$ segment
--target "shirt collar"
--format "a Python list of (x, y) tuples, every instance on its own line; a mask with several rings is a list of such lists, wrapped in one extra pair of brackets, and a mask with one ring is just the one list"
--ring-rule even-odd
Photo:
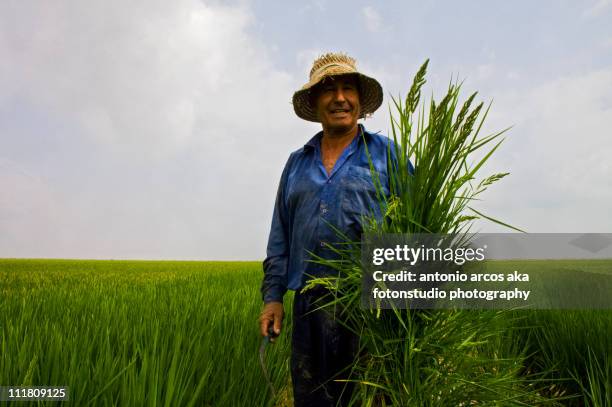
[[(323, 135), (323, 131), (319, 131), (316, 135), (311, 138), (303, 147), (304, 151), (311, 149), (316, 149), (320, 144), (320, 140)], [(364, 135), (367, 140), (370, 137), (370, 133), (366, 131), (362, 124), (358, 124), (358, 130), (359, 132), (357, 136), (357, 146), (361, 141), (361, 134), (365, 134)]]

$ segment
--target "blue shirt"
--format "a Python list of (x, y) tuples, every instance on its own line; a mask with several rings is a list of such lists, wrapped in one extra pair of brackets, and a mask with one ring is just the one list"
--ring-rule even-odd
[(282, 174), (276, 198), (267, 250), (267, 256), (263, 263), (264, 277), (261, 289), (264, 302), (281, 301), (287, 289), (297, 290), (303, 287), (307, 278), (305, 274), (322, 275), (325, 271), (323, 266), (310, 262), (309, 251), (326, 258), (333, 258), (333, 252), (324, 246), (326, 242), (332, 244), (341, 240), (326, 221), (338, 228), (352, 240), (359, 240), (363, 230), (361, 224), (362, 214), (373, 214), (379, 221), (383, 210), (378, 203), (376, 190), (370, 171), (364, 140), (381, 183), (383, 192), (388, 197), (389, 189), (387, 151), (390, 145), (392, 161), (396, 155), (393, 142), (387, 137), (367, 132), (360, 123), (357, 135), (345, 149), (334, 165), (332, 172), (328, 175), (323, 165), (320, 150), (320, 142), (323, 132), (319, 132), (301, 148), (291, 153)]

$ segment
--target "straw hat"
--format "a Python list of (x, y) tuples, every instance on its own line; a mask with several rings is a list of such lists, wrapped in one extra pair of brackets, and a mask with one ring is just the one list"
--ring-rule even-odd
[(319, 122), (316, 112), (316, 108), (311, 103), (310, 93), (313, 87), (327, 77), (350, 74), (354, 74), (358, 76), (360, 84), (360, 101), (361, 107), (360, 118), (373, 113), (382, 104), (383, 96), (382, 88), (378, 81), (357, 71), (355, 59), (344, 54), (338, 53), (328, 53), (321, 56), (314, 61), (310, 74), (310, 80), (298, 91), (293, 94), (293, 106), (296, 114), (302, 119), (315, 122)]

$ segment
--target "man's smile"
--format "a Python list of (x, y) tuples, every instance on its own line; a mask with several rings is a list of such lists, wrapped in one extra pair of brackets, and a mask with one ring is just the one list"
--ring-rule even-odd
[(332, 109), (328, 112), (330, 112), (332, 117), (337, 118), (343, 118), (347, 116), (348, 116), (351, 111), (351, 109), (345, 108), (339, 108), (335, 109)]

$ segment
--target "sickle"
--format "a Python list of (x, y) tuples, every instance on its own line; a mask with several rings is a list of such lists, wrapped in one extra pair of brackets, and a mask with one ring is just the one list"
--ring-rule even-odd
[(265, 364), (265, 351), (268, 344), (271, 338), (275, 338), (277, 336), (273, 329), (273, 326), (270, 325), (268, 329), (268, 335), (263, 338), (261, 344), (259, 348), (259, 359), (262, 370), (272, 396), (272, 398), (276, 398), (276, 393)]

